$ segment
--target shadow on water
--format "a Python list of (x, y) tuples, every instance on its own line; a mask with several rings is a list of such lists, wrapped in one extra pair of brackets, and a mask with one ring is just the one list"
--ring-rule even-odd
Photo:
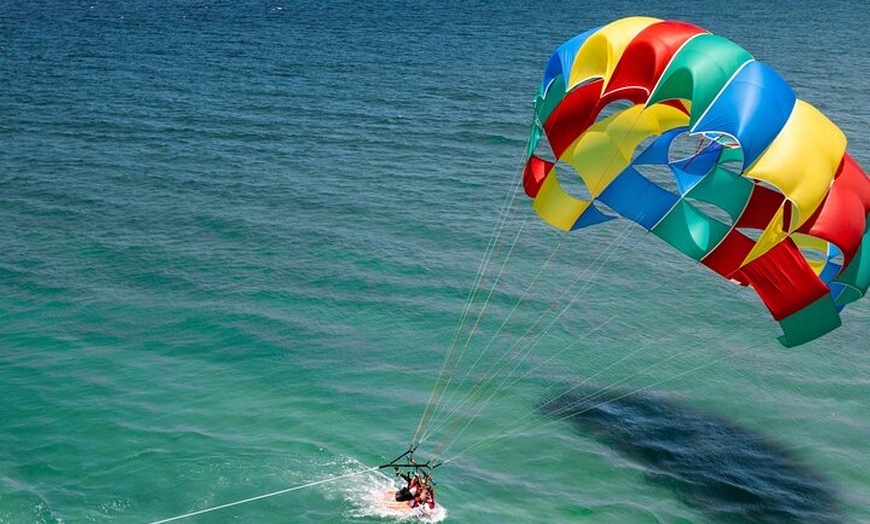
[(541, 412), (568, 420), (581, 432), (609, 445), (620, 454), (645, 466), (652, 481), (669, 488), (686, 504), (721, 522), (834, 524), (844, 522), (844, 517), (833, 487), (794, 456), (763, 435), (706, 414), (691, 411), (650, 396), (634, 396), (623, 398), (616, 391), (603, 396), (590, 392), (574, 392), (541, 405)]

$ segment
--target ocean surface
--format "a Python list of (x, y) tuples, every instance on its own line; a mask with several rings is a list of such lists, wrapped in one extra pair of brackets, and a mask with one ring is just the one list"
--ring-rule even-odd
[[(731, 39), (779, 72), (802, 98), (820, 109), (847, 133), (850, 153), (866, 170), (870, 165), (870, 3), (859, 1), (606, 2), (246, 1), (9, 1), (0, 12), (0, 523), (149, 523), (209, 510), (177, 522), (218, 523), (395, 522), (377, 500), (395, 482), (392, 469), (372, 469), (403, 453), (418, 434), (417, 459), (445, 463), (434, 471), (440, 520), (451, 522), (570, 522), (627, 524), (870, 523), (870, 299), (847, 307), (840, 330), (806, 345), (786, 350), (775, 341), (780, 331), (751, 290), (739, 289), (622, 220), (566, 236), (537, 221), (526, 198), (506, 201), (518, 179), (531, 117), (531, 102), (550, 54), (563, 40), (626, 15), (682, 19)], [(509, 218), (494, 249), (487, 250), (500, 216)]]

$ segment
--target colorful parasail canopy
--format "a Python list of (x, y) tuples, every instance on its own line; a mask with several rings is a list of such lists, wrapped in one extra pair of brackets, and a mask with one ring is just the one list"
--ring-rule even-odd
[[(726, 278), (753, 288), (783, 329), (782, 343), (790, 347), (813, 340), (838, 327), (843, 306), (862, 297), (870, 285), (870, 178), (846, 152), (846, 138), (842, 131), (814, 107), (798, 98), (782, 77), (734, 43), (687, 23), (632, 16), (579, 35), (561, 45), (550, 58), (534, 103), (535, 114), (524, 173), (524, 187), (541, 219), (566, 232), (594, 225), (619, 215), (639, 224), (681, 252)], [(555, 166), (568, 163), (580, 176), (582, 195), (559, 182)]]

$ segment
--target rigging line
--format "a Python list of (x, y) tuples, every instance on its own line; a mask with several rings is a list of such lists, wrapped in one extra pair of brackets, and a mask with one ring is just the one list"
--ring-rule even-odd
[[(614, 398), (590, 407), (582, 411), (561, 416), (555, 420), (550, 417), (542, 417), (545, 422), (537, 427), (544, 427), (565, 420), (570, 417), (582, 414), (606, 404), (632, 396), (662, 384), (676, 380), (684, 376), (702, 369), (722, 362), (735, 356), (758, 348), (769, 343), (769, 341), (766, 341), (732, 352), (724, 356), (697, 366), (673, 376), (665, 378)], [(519, 436), (535, 424), (527, 424), (516, 429), (491, 438), (485, 441), (479, 441), (453, 456), (442, 461), (441, 465), (453, 462), (458, 459), (483, 450), (501, 441)]]
[[(632, 224), (628, 222), (622, 232), (605, 248), (597, 255), (595, 260), (568, 286), (564, 289), (562, 293), (526, 332), (516, 339), (512, 346), (496, 360), (465, 396), (462, 402), (445, 417), (431, 430), (427, 432), (427, 439), (433, 433), (448, 425), (453, 426), (454, 431), (460, 420), (454, 418), (469, 403), (483, 398), (483, 387), (487, 385), (498, 378), (498, 374), (512, 362), (516, 361), (514, 367), (502, 380), (495, 393), (490, 395), (490, 400), (517, 371), (520, 365), (543, 339), (558, 319), (576, 303), (597, 274), (604, 266), (613, 254), (617, 253), (622, 243), (630, 231)], [(566, 295), (597, 265), (598, 266), (576, 294), (549, 323), (531, 342), (524, 342), (528, 335), (550, 315)], [(446, 433), (442, 439), (440, 447), (449, 438), (451, 430)], [(475, 413), (479, 414), (488, 399), (484, 404), (477, 407)], [(608, 254), (602, 261), (601, 258), (604, 254)], [(464, 379), (470, 375), (469, 371)], [(504, 358), (510, 354), (510, 358)]]
[[(640, 110), (637, 114), (629, 127), (629, 133), (623, 136), (622, 140), (617, 146), (618, 150), (621, 150), (621, 148), (637, 125), (639, 123), (643, 110)], [(605, 172), (609, 169), (611, 165), (615, 162), (618, 155), (612, 155), (606, 168), (605, 167)], [(456, 368), (461, 360), (463, 354), (461, 354), (455, 365), (453, 373), (451, 373), (448, 379), (448, 385), (451, 380)], [(592, 193), (593, 197), (596, 194), (598, 189), (603, 181), (603, 179), (598, 181), (595, 188)], [(422, 418), (419, 426), (414, 438), (412, 442), (412, 446), (418, 435), (421, 428), (423, 424), (423, 420)], [(466, 348), (474, 334), (475, 329), (474, 328), (473, 328), (466, 342)], [(475, 324), (475, 328), (476, 328), (479, 322), (483, 315), (483, 311), (482, 309), (478, 318), (478, 323)], [(495, 282), (493, 288), (487, 300), (486, 304), (488, 304), (491, 297), (495, 287)], [(489, 345), (484, 349), (488, 349)], [(427, 412), (428, 410), (428, 404), (427, 406)], [(425, 417), (425, 411), (424, 413), (424, 419)], [(446, 385), (444, 389), (446, 390)], [(463, 351), (464, 354), (464, 348)], [(482, 352), (481, 355), (482, 358)]]
[[(605, 367), (596, 371), (591, 375), (586, 377), (577, 387), (581, 386), (589, 381), (615, 367), (619, 364), (631, 358), (643, 350), (659, 342), (664, 338), (664, 334), (648, 339), (642, 344), (632, 351), (624, 355), (615, 361), (611, 362)], [(602, 386), (598, 392), (593, 392), (593, 396), (610, 389), (614, 386), (626, 381), (632, 379), (638, 375), (647, 371), (653, 366), (642, 369), (635, 373), (616, 382)], [(691, 321), (706, 310), (703, 308), (697, 308), (693, 314), (686, 319), (684, 323)], [(741, 290), (737, 287), (730, 295), (733, 297)], [(751, 313), (746, 319), (751, 319), (756, 317), (757, 313)], [(555, 386), (550, 386), (544, 392), (548, 391)], [(653, 291), (665, 284), (661, 283)], [(716, 301), (720, 300), (717, 297)], [(677, 356), (677, 353), (672, 356)]]
[(589, 330), (570, 343), (566, 345), (555, 353), (521, 375), (508, 385), (508, 387), (512, 387), (524, 379), (529, 377), (531, 374), (558, 357), (567, 350), (572, 349), (584, 340), (601, 329), (619, 315), (615, 313), (593, 328)]
[[(594, 333), (605, 325), (617, 315), (613, 315), (593, 329), (589, 331), (580, 337), (574, 342), (565, 346), (557, 353), (515, 379), (505, 387), (511, 387), (515, 385), (535, 371), (565, 351), (571, 348), (578, 343)], [(482, 405), (470, 420), (468, 420), (465, 425), (453, 438), (450, 443), (443, 447), (445, 451), (450, 448), (467, 429), (482, 409)], [(501, 386), (486, 399), (484, 404), (490, 402), (498, 392), (505, 388)], [(439, 448), (436, 452), (441, 449), (439, 445)]]
[[(495, 292), (498, 283), (502, 276), (507, 265), (512, 258), (513, 252), (524, 229), (527, 219), (528, 218), (524, 218), (504, 261), (495, 279), (471, 329), (453, 365), (453, 369), (447, 375), (447, 380), (442, 388), (434, 407), (433, 417), (442, 411), (441, 395), (447, 391), (451, 382), (480, 324)], [(417, 433), (415, 433), (415, 442), (420, 442), (416, 440), (421, 428), (422, 429), (424, 420), (421, 420)]]
[[(525, 292), (520, 298), (486, 346), (478, 352), (478, 357), (462, 378), (458, 386), (453, 390), (457, 393), (454, 393), (447, 399), (449, 404), (462, 388), (466, 381), (485, 355), (513, 315), (519, 306), (525, 299), (529, 292), (534, 287), (534, 282), (538, 279), (562, 245), (562, 241), (560, 241), (550, 258), (545, 263)], [(473, 397), (481, 382), (485, 383), (494, 379), (489, 375), (493, 372), (493, 368), (504, 358), (503, 354), (472, 387), (472, 388), (455, 408), (451, 409), (443, 416), (435, 422), (433, 421), (432, 427), (427, 433), (427, 438), (451, 422), (455, 418), (456, 414), (464, 408)], [(449, 409), (445, 407), (441, 411)]]
[(495, 292), (497, 285), (500, 281), (517, 245), (527, 222), (527, 216), (523, 220), (505, 259), (501, 266), (499, 271), (492, 285), (485, 301), (465, 341), (460, 358), (455, 364), (452, 372), (450, 378), (454, 375), (462, 356), (469, 346), (481, 322)]
[[(625, 355), (617, 361), (613, 362), (605, 368), (601, 370), (599, 370), (591, 376), (586, 378), (580, 385), (587, 382), (596, 376), (614, 367), (621, 362), (630, 358), (645, 348), (660, 340), (663, 336), (659, 336), (647, 340), (647, 342), (643, 344), (627, 355)], [(689, 318), (689, 320), (701, 314), (703, 310), (702, 308), (698, 308)], [(650, 291), (653, 291), (661, 287), (664, 285), (664, 281), (659, 281), (658, 285)], [(735, 288), (734, 292), (730, 294), (733, 298), (739, 292), (740, 288)], [(646, 193), (646, 190), (635, 197), (635, 201), (641, 198), (641, 195)], [(566, 346), (556, 354), (560, 354), (568, 348)], [(548, 391), (555, 386), (550, 386), (544, 392)], [(573, 341), (568, 347), (576, 343)], [(646, 214), (642, 213), (641, 218)], [(606, 391), (607, 386), (603, 387)], [(649, 233), (649, 231), (645, 231), (645, 233)], [(579, 297), (575, 297), (576, 301)], [(620, 246), (622, 241), (620, 239)], [(628, 224), (631, 225), (632, 221)], [(611, 319), (616, 316), (615, 314)], [(521, 378), (516, 381), (519, 381)]]
[[(654, 369), (659, 368), (663, 365), (677, 359), (682, 355), (674, 353), (666, 357), (660, 359), (633, 373), (614, 382), (608, 384), (591, 393), (584, 396), (579, 402), (594, 399), (601, 396), (605, 393), (612, 390), (616, 387), (632, 381), (637, 377), (645, 374)], [(581, 386), (589, 380), (585, 380), (562, 394), (555, 398), (560, 398), (569, 392)], [(551, 399), (542, 405), (542, 407), (551, 404), (555, 399)], [(557, 410), (557, 414), (562, 410)]]
[[(510, 375), (503, 380), (502, 382), (486, 399), (479, 403), (476, 410), (461, 429), (455, 432), (449, 443), (445, 442), (450, 433), (447, 433), (433, 453), (433, 456), (438, 457), (441, 450), (449, 450), (454, 444), (468, 428), (475, 419), (479, 416), (483, 409), (499, 392), (516, 384), (523, 379), (527, 377), (533, 372), (538, 369), (545, 363), (555, 357), (555, 355), (521, 375), (508, 384), (505, 383), (510, 379)], [(583, 335), (575, 342), (564, 347), (557, 355), (571, 347), (577, 342), (586, 338), (594, 333), (615, 317), (614, 315)]]
[(715, 144), (717, 144), (719, 139), (725, 135), (720, 133), (715, 139), (710, 139), (711, 141), (705, 146), (701, 148), (704, 140), (709, 138), (704, 134), (700, 132), (700, 136), (698, 144), (696, 147), (694, 155), (689, 158), (684, 167), (687, 168), (691, 165), (694, 160), (704, 153), (709, 149)]
[[(618, 314), (614, 314), (603, 322), (560, 350), (544, 362), (527, 371), (518, 377), (512, 378), (518, 369), (519, 363), (516, 364), (514, 368), (490, 394), (486, 399), (479, 403), (477, 408), (470, 418), (466, 422), (462, 429), (454, 435), (449, 445), (443, 447), (448, 450), (467, 429), (474, 420), (482, 411), (485, 406), (494, 399), (498, 393), (518, 383), (547, 362), (567, 350), (577, 345), (590, 335), (598, 330), (615, 318)], [(590, 379), (590, 377), (574, 387), (579, 387)], [(544, 390), (548, 391), (555, 386), (550, 386)], [(647, 371), (656, 366), (651, 366), (643, 371)], [(527, 415), (526, 418), (533, 417), (536, 415)], [(531, 350), (522, 358), (527, 357)], [(440, 450), (440, 445), (435, 454)], [(570, 390), (561, 394), (567, 394)], [(628, 379), (635, 378), (633, 376)], [(446, 440), (447, 436), (443, 439)]]
[[(532, 352), (549, 332), (549, 330), (562, 315), (573, 306), (582, 294), (584, 287), (575, 297), (569, 305), (565, 307), (535, 339), (532, 343), (526, 346), (524, 354), (502, 381), (488, 397), (480, 403), (473, 416), (468, 420), (463, 428), (453, 439), (454, 442), (467, 428), (473, 420), (482, 410), (497, 394), (505, 389), (513, 386), (565, 352), (577, 346), (584, 340), (602, 328), (620, 314), (615, 313), (597, 325), (587, 331), (546, 359), (517, 377), (513, 378), (520, 365)], [(649, 342), (630, 355), (621, 359), (609, 366), (612, 367), (652, 343)], [(585, 379), (584, 383), (609, 368), (609, 367)], [(555, 386), (550, 386), (544, 392), (548, 391)], [(490, 379), (495, 378), (495, 373)], [(652, 290), (663, 285), (661, 284)]]
[[(531, 425), (536, 423), (536, 419), (541, 420), (547, 418), (546, 416), (530, 414), (525, 418), (531, 422), (516, 424), (519, 428), (522, 424)], [(623, 382), (630, 380), (639, 375), (648, 371), (664, 362), (657, 362), (639, 371), (630, 377), (629, 377), (619, 382)], [(588, 379), (555, 397), (540, 407), (543, 407), (556, 400), (562, 397), (583, 384), (588, 381)], [(602, 388), (597, 392), (586, 396), (590, 398), (600, 393), (617, 384), (613, 382), (610, 386)], [(753, 318), (758, 319), (764, 315), (755, 313), (753, 314), (747, 315), (748, 320)], [(674, 354), (666, 360), (672, 360), (681, 354)], [(714, 338), (712, 335), (707, 340)], [(766, 341), (762, 343), (768, 343)]]
[[(518, 194), (521, 183), (521, 179), (509, 192), (504, 200), (498, 221), (491, 234), (487, 247), (479, 265), (474, 283), (471, 288), (448, 350), (446, 354), (420, 421), (409, 445), (409, 449), (414, 447), (428, 413), (437, 397), (440, 397), (439, 389), (443, 376), (447, 369), (453, 352), (456, 348), (462, 330), (472, 306), (480, 292), (482, 282), (489, 269), (493, 253), (499, 244), (504, 227), (516, 213), (516, 208), (513, 204)], [(447, 388), (445, 384), (441, 389)]]
[[(536, 322), (517, 338), (511, 347), (496, 360), (466, 395), (461, 403), (439, 422), (438, 426), (428, 433), (430, 434), (442, 428), (470, 402), (475, 401), (475, 396), (485, 386), (497, 378), (499, 373), (508, 365), (519, 358), (511, 372), (504, 378), (495, 393), (497, 393), (517, 370), (522, 361), (526, 358), (543, 339), (559, 318), (575, 304), (591, 284), (592, 280), (609, 260), (611, 256), (617, 252), (628, 235), (633, 224), (629, 222), (620, 234), (609, 243), (596, 257), (589, 265), (570, 285), (565, 288), (560, 296), (552, 302), (548, 310), (541, 315)], [(532, 331), (549, 315), (555, 310), (557, 304), (562, 303), (562, 300), (583, 278), (587, 278), (581, 289), (577, 291), (573, 297), (539, 334), (535, 335), (532, 342), (523, 342)], [(598, 266), (590, 277), (585, 277), (597, 264)], [(502, 362), (508, 354), (512, 354), (503, 364)], [(478, 406), (476, 413), (480, 412), (482, 406)], [(608, 254), (603, 260), (599, 260), (604, 254)], [(502, 364), (497, 370), (493, 371), (501, 362)], [(482, 391), (477, 398), (482, 398)], [(470, 374), (469, 370), (465, 378)], [(442, 441), (450, 435), (446, 435)]]
[[(562, 303), (565, 296), (569, 294), (580, 281), (585, 279), (584, 283), (574, 296), (550, 322), (543, 330), (543, 334), (571, 307), (576, 303), (590, 284), (593, 279), (610, 258), (619, 248), (627, 235), (628, 229), (632, 224), (628, 224), (624, 230), (606, 247), (596, 257), (583, 272), (574, 279), (550, 305), (546, 311), (539, 316), (535, 323), (522, 334), (517, 339), (507, 351), (502, 353), (498, 360), (490, 366), (481, 381), (488, 377), (494, 377), (493, 369), (509, 354), (514, 353), (508, 360), (508, 364), (518, 353), (513, 351), (532, 333), (535, 328), (543, 322), (545, 318), (553, 312), (558, 304)], [(520, 299), (511, 312), (512, 315), (522, 303), (527, 294)], [(491, 346), (499, 332), (497, 332), (487, 347)], [(603, 261), (599, 261), (604, 253), (608, 254)], [(567, 234), (560, 242), (559, 248), (567, 236)], [(594, 268), (591, 276), (586, 276)], [(533, 341), (533, 347), (538, 343)], [(530, 286), (536, 285), (534, 281)], [(525, 348), (520, 347), (520, 352)], [(540, 337), (540, 333), (534, 337)], [(547, 265), (552, 262), (548, 260)]]
[[(603, 386), (596, 391), (587, 395), (582, 401), (598, 396), (618, 385), (632, 380), (636, 377), (677, 358), (683, 355), (679, 353), (677, 353), (653, 363), (629, 376), (622, 379), (616, 382)], [(648, 342), (604, 369), (585, 379), (580, 383), (572, 387), (546, 402), (540, 407), (544, 407), (564, 396), (586, 383), (594, 377), (633, 355), (645, 347), (662, 338), (661, 336)], [(530, 414), (521, 419), (513, 423), (516, 425), (534, 425), (538, 420), (542, 420), (552, 416), (552, 413), (546, 416), (540, 415)], [(746, 317), (747, 319), (758, 318), (762, 315), (756, 313), (752, 313)], [(550, 386), (544, 392), (548, 391), (555, 386)], [(519, 377), (514, 383), (518, 382), (523, 377)]]
[[(464, 456), (491, 446), (500, 441), (520, 435), (533, 427), (545, 427), (573, 416), (579, 415), (602, 406), (637, 394), (667, 382), (675, 380), (690, 373), (725, 360), (734, 355), (728, 355), (715, 361), (706, 363), (672, 376), (664, 378), (656, 382), (641, 387), (613, 398), (602, 401), (579, 412), (571, 412), (572, 406), (586, 401), (595, 396), (583, 398), (547, 416), (542, 416), (522, 426), (518, 426), (514, 430), (496, 436), (492, 439), (473, 446), (456, 456)], [(743, 349), (743, 351), (748, 351), (766, 344), (766, 342)], [(445, 460), (444, 464), (452, 460)]]
[[(493, 260), (497, 258), (497, 250), (501, 245), (502, 234), (506, 224), (512, 223), (518, 212), (518, 208), (514, 204), (523, 186), (523, 177), (514, 176), (515, 181), (504, 201), (499, 214), (499, 218), (493, 230), (484, 256), (478, 268), (476, 277), (469, 291), (469, 297), (459, 321), (450, 346), (456, 346), (462, 330), (467, 320), (470, 310), (483, 288), (482, 284), (490, 268)], [(518, 166), (516, 172), (520, 173), (520, 167)], [(530, 140), (527, 138), (527, 147)]]
[[(475, 297), (475, 292), (479, 290), (479, 284), (483, 280), (488, 269), (492, 254), (500, 242), (505, 225), (511, 221), (518, 211), (514, 203), (523, 185), (523, 177), (514, 175), (514, 184), (506, 193), (496, 221), (488, 241), (487, 247), (479, 265), (474, 282), (469, 291), (469, 295), (465, 310), (457, 327), (457, 331), (461, 331), (461, 327)], [(518, 162), (515, 173), (520, 173), (522, 163)], [(458, 333), (454, 337), (453, 344), (457, 343)], [(531, 139), (527, 138), (526, 149)]]
[[(452, 374), (448, 378), (448, 382), (439, 389), (443, 376), (446, 371), (463, 329), (472, 306), (483, 288), (482, 283), (485, 275), (491, 266), (492, 256), (500, 242), (505, 225), (513, 220), (517, 212), (517, 208), (514, 203), (523, 185), (523, 177), (515, 175), (520, 173), (524, 162), (518, 160), (514, 177), (515, 181), (513, 187), (503, 201), (498, 220), (491, 234), (487, 249), (481, 261), (476, 278), (469, 292), (467, 301), (459, 320), (451, 342), (422, 416), (409, 445), (409, 450), (414, 448), (431, 407), (435, 402), (436, 412), (440, 401), (436, 402), (447, 388)], [(528, 136), (523, 151), (528, 149), (531, 142), (531, 136)], [(522, 153), (520, 159), (527, 154)]]
[[(504, 226), (511, 221), (511, 217), (516, 214), (516, 208), (513, 204), (521, 186), (521, 180), (513, 184), (512, 188), (508, 191), (503, 201), (496, 224), (491, 233), (486, 248), (478, 266), (474, 282), (469, 290), (466, 302), (442, 365), (435, 382), (428, 402), (421, 418), (421, 424), (435, 397), (453, 352), (456, 348), (459, 337), (468, 315), (482, 288), (481, 284), (489, 270), (493, 254), (500, 242)], [(412, 448), (420, 429), (420, 424), (410, 443)]]
[[(552, 355), (516, 379), (508, 386), (513, 386), (521, 380), (528, 377), (531, 373), (542, 367), (559, 356), (566, 351), (575, 347), (592, 333), (599, 330), (619, 315), (619, 313), (614, 313), (604, 321), (562, 348)], [(640, 347), (628, 355), (611, 364), (603, 370), (600, 370), (584, 381), (585, 382), (612, 367), (650, 345), (659, 339), (650, 339)], [(665, 284), (660, 282), (656, 287), (650, 289), (649, 291), (654, 291)], [(549, 386), (544, 392), (549, 391), (553, 386)]]
[(162, 524), (208, 513), (223, 509), (256, 501), (315, 486), (329, 483), (363, 474), (368, 472), (377, 471), (378, 467), (372, 467), (343, 475), (332, 477), (293, 487), (233, 502), (180, 515), (148, 523), (151, 524)]
[[(462, 378), (457, 388), (462, 386), (479, 363), (494, 341), (505, 327), (518, 307), (529, 294), (536, 282), (545, 271), (548, 266), (550, 265), (563, 244), (565, 236), (563, 236), (558, 243), (551, 254), (541, 267), (533, 280), (528, 286), (523, 294), (517, 301), (512, 310), (502, 322), (500, 326), (490, 340), (489, 344), (484, 347), (478, 354), (478, 357)], [(469, 346), (474, 334), (474, 330), (469, 336), (465, 344), (465, 349)], [(476, 328), (483, 317), (483, 309), (474, 328)], [(497, 281), (493, 283), (493, 287), (490, 294), (490, 299), (495, 290)], [(454, 394), (447, 400), (452, 400)], [(499, 281), (501, 276), (501, 271), (499, 274)], [(516, 239), (519, 240), (519, 234)], [(511, 251), (513, 251), (513, 245)]]
[[(723, 281), (711, 281), (710, 283), (718, 287), (726, 288), (729, 290), (719, 292), (715, 295), (710, 295), (712, 298), (711, 303), (717, 303), (723, 300), (736, 298), (742, 291), (747, 288), (743, 285), (738, 285), (733, 281)], [(707, 308), (694, 308), (692, 313), (683, 319), (683, 324), (686, 324), (694, 320), (707, 311)], [(647, 340), (642, 346), (631, 353), (627, 357), (631, 356), (638, 351), (660, 340), (663, 336), (659, 336)], [(751, 320), (763, 316), (763, 312), (750, 311), (748, 315), (741, 316), (740, 319)], [(666, 285), (665, 281), (660, 279), (655, 287), (647, 289), (649, 291), (654, 291)], [(644, 234), (649, 234), (651, 231), (644, 231)]]
[[(652, 363), (628, 376), (617, 381), (600, 387), (597, 391), (588, 394), (584, 397), (584, 401), (601, 395), (619, 385), (630, 381), (641, 375), (645, 374), (649, 371), (683, 356), (681, 353), (675, 353), (669, 356)], [(539, 409), (548, 405), (587, 383), (597, 376), (614, 367), (619, 363), (626, 360), (653, 343), (661, 340), (662, 336), (649, 340), (649, 341), (605, 368), (584, 379), (584, 380), (541, 405)], [(546, 416), (530, 414), (524, 418), (528, 421), (523, 423), (522, 419), (514, 424), (535, 424), (537, 420), (547, 418)], [(747, 318), (758, 318), (760, 314), (752, 313)], [(545, 389), (544, 393), (552, 389), (555, 386), (551, 386)]]
[[(465, 395), (457, 406), (453, 408), (438, 420), (427, 433), (427, 439), (433, 434), (448, 425), (455, 426), (460, 422), (456, 418), (457, 414), (468, 405), (483, 396), (482, 388), (497, 378), (499, 373), (520, 355), (525, 358), (531, 350), (528, 344), (524, 347), (521, 345), (522, 339), (554, 309), (557, 300), (550, 307), (548, 311), (542, 314), (538, 321), (514, 342), (507, 352), (501, 353), (498, 358), (474, 384), (469, 392)], [(482, 349), (476, 361), (466, 373), (454, 391), (460, 391), (461, 387), (470, 376), (473, 370), (492, 346), (499, 334), (528, 295), (561, 246), (565, 237), (563, 237), (548, 261), (543, 265), (539, 273), (523, 295), (517, 302), (514, 307), (497, 332), (493, 336), (487, 346)], [(510, 377), (517, 370), (515, 368), (503, 381)], [(442, 443), (449, 435), (449, 430), (442, 439)], [(505, 358), (509, 353), (514, 353), (506, 361)], [(447, 400), (451, 400), (459, 393), (455, 393)], [(483, 406), (478, 406), (477, 410), (478, 414)]]
[[(576, 302), (576, 297), (558, 314), (551, 321), (540, 333), (534, 336), (531, 342), (523, 342), (526, 336), (545, 318), (548, 313), (539, 318), (535, 325), (529, 328), (524, 335), (520, 336), (511, 348), (509, 353), (502, 354), (499, 358), (475, 384), (462, 401), (451, 413), (451, 417), (443, 420), (441, 426), (435, 428), (433, 432), (449, 424), (453, 428), (446, 431), (438, 448), (440, 449), (453, 432), (460, 422), (457, 416), (464, 408), (470, 405), (476, 405), (473, 415), (466, 423), (465, 427), (452, 439), (454, 440), (459, 437), (473, 420), (481, 413), (484, 408), (498, 393), (504, 389), (510, 380), (518, 371), (520, 366), (544, 338), (560, 316)], [(485, 400), (484, 397), (485, 393), (485, 387), (500, 377), (502, 376), (501, 381)], [(507, 374), (501, 375), (502, 371), (512, 363), (514, 364)], [(599, 328), (592, 328), (585, 336), (594, 332)], [(578, 294), (582, 294), (582, 289)], [(504, 358), (509, 354), (509, 358)]]
[(492, 261), (496, 256), (501, 240), (505, 225), (512, 222), (517, 213), (517, 207), (513, 205), (521, 186), (521, 179), (517, 179), (504, 201), (495, 227), (492, 232), (484, 255), (479, 265), (475, 279), (469, 291), (468, 300), (459, 321), (451, 344), (455, 346), (472, 306), (482, 289), (482, 284), (491, 266)]
[[(496, 248), (500, 246), (500, 241), (506, 224), (512, 223), (519, 209), (514, 204), (523, 186), (523, 177), (514, 175), (515, 181), (503, 201), (496, 224), (493, 229), (484, 255), (478, 268), (477, 275), (469, 292), (469, 299), (461, 317), (451, 344), (455, 345), (472, 305), (482, 288), (481, 284), (491, 265), (492, 260), (495, 256)], [(521, 173), (522, 163), (518, 162), (515, 173)], [(530, 136), (526, 142), (525, 150), (531, 140)]]

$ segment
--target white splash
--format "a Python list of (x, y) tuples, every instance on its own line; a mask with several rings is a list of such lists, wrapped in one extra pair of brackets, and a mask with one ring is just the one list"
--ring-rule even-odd
[[(376, 517), (398, 521), (408, 521), (428, 523), (437, 523), (446, 519), (448, 512), (439, 502), (430, 516), (425, 515), (418, 509), (396, 507), (395, 504), (391, 504), (390, 492), (399, 489), (401, 486), (396, 479), (389, 477), (378, 471), (371, 471), (335, 484), (333, 488), (344, 498), (353, 509), (347, 515), (352, 518)], [(363, 465), (357, 461), (349, 459), (346, 467), (348, 471), (359, 470)]]

